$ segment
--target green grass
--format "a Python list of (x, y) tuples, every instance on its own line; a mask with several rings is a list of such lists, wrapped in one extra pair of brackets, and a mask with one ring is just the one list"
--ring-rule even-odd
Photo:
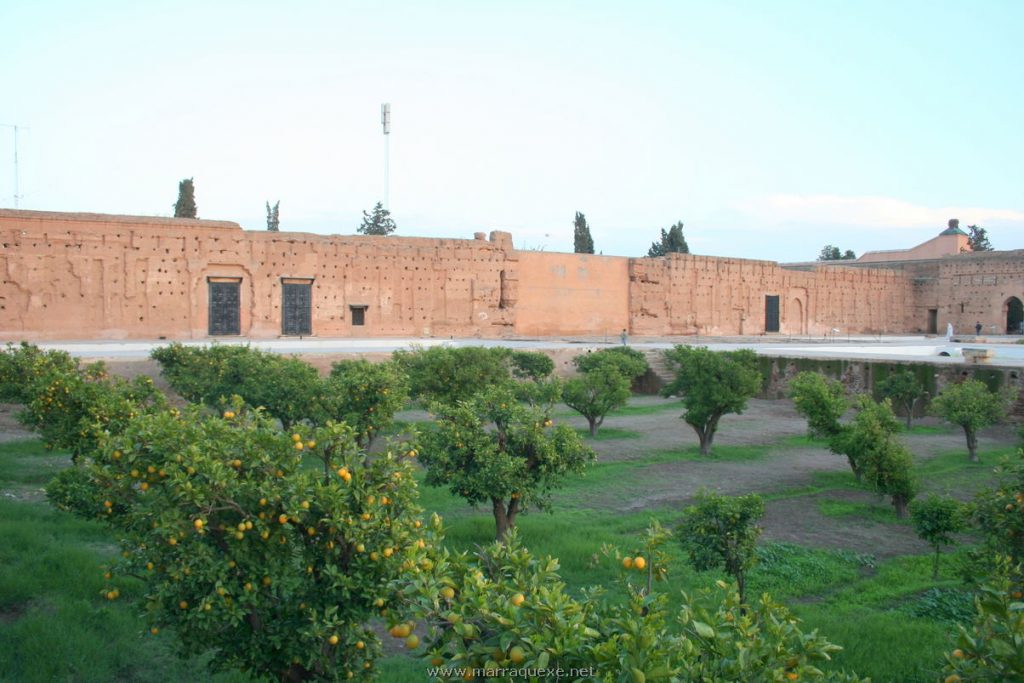
[[(638, 416), (658, 414), (668, 411), (677, 411), (682, 412), (682, 407), (680, 401), (667, 401), (662, 403), (631, 405), (624, 406), (608, 413), (608, 417), (619, 417)], [(578, 412), (560, 404), (558, 409), (552, 412), (553, 417), (573, 417), (581, 415)]]
[[(124, 597), (112, 603), (101, 598), (103, 561), (115, 552), (114, 539), (104, 527), (52, 509), (37, 492), (68, 459), (45, 451), (38, 441), (0, 444), (0, 489), (36, 493), (27, 500), (0, 500), (0, 680), (104, 680), (181, 681), (204, 677), (202, 660), (180, 660), (174, 655), (172, 634), (149, 636), (133, 602), (140, 597), (141, 585), (129, 583), (119, 586)], [(808, 631), (818, 627), (826, 637), (846, 648), (829, 667), (852, 669), (877, 681), (934, 681), (958, 618), (963, 618), (965, 598), (950, 554), (943, 557), (941, 579), (931, 580), (931, 555), (904, 556), (877, 563), (870, 555), (762, 541), (758, 563), (747, 575), (751, 595), (766, 591), (792, 606)], [(764, 446), (717, 446), (711, 459), (699, 455), (697, 447), (655, 451), (631, 460), (597, 462), (585, 475), (573, 477), (554, 496), (554, 514), (532, 511), (518, 517), (519, 536), (535, 554), (556, 556), (570, 591), (577, 594), (588, 585), (604, 585), (614, 592), (628, 574), (615, 562), (599, 554), (603, 543), (636, 554), (640, 532), (654, 519), (673, 529), (683, 513), (678, 507), (625, 513), (600, 508), (596, 499), (629, 503), (643, 495), (644, 483), (665, 476), (664, 464), (682, 461), (758, 463), (784, 447), (820, 447), (803, 436)], [(466, 551), (493, 541), (494, 521), (487, 506), (475, 509), (443, 488), (423, 486), (420, 472), (420, 501), (425, 509), (445, 516), (449, 547)], [(819, 508), (827, 516), (855, 516), (887, 523), (897, 522), (888, 503), (856, 503), (828, 498), (829, 491), (864, 490), (848, 470), (814, 473), (809, 484), (764, 495), (768, 501), (810, 495), (820, 495)], [(964, 452), (954, 451), (916, 462), (916, 471), (925, 486), (954, 488), (990, 481), (992, 468), (1012, 447), (984, 450), (981, 464), (970, 464)], [(669, 580), (658, 588), (672, 595), (709, 586), (722, 573), (693, 571), (682, 546), (673, 540), (668, 546)], [(383, 683), (423, 680), (423, 664), (400, 654), (380, 662)], [(239, 674), (216, 680), (248, 680)]]
[(823, 498), (818, 503), (819, 510), (826, 516), (839, 517), (859, 517), (882, 523), (903, 524), (909, 524), (909, 520), (901, 520), (896, 517), (894, 509), (887, 499), (877, 503), (863, 503)]
[(591, 436), (588, 428), (580, 428), (576, 429), (577, 433), (586, 441), (606, 441), (626, 439), (636, 439), (641, 438), (644, 434), (632, 430), (608, 427), (603, 427), (598, 430), (597, 435)]

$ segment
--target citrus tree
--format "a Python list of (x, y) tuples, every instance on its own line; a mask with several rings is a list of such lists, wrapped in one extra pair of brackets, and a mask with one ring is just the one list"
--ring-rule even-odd
[(611, 366), (615, 368), (631, 382), (646, 373), (649, 367), (646, 358), (642, 352), (623, 346), (618, 346), (601, 349), (593, 352), (578, 355), (573, 358), (573, 363), (581, 373), (587, 373), (598, 367)]
[[(381, 644), (366, 620), (393, 604), (395, 579), (414, 570), (425, 556), (429, 537), (419, 518), (415, 485), (405, 446), (366, 459), (350, 427), (333, 423), (287, 435), (258, 411), (247, 411), (239, 401), (221, 417), (205, 415), (193, 406), (181, 413), (166, 411), (134, 418), (121, 432), (106, 439), (87, 470), (89, 482), (103, 500), (92, 512), (117, 530), (124, 553), (108, 569), (107, 598), (116, 599), (122, 577), (141, 577), (145, 586), (144, 608), (154, 632), (172, 627), (187, 655), (213, 651), (209, 666), (217, 670), (237, 669), (284, 681), (372, 679)], [(303, 467), (304, 456), (318, 461), (318, 468)]]
[(970, 517), (968, 509), (960, 502), (950, 497), (942, 497), (931, 493), (926, 499), (914, 501), (910, 506), (911, 520), (917, 535), (932, 546), (935, 552), (933, 571), (933, 578), (937, 580), (939, 576), (939, 565), (942, 546), (955, 544), (954, 534), (963, 531), (966, 527)]
[(699, 438), (701, 455), (709, 455), (719, 422), (723, 415), (731, 413), (742, 413), (749, 399), (760, 391), (763, 381), (754, 352), (747, 349), (727, 352), (715, 352), (703, 347), (690, 347), (679, 345), (664, 353), (666, 360), (675, 370), (675, 378), (661, 390), (662, 396), (681, 396), (685, 411), (682, 418), (692, 427)]
[(91, 455), (98, 447), (99, 441), (107, 432), (118, 432), (131, 420), (142, 414), (165, 409), (166, 399), (147, 376), (139, 376), (131, 380), (108, 376), (102, 364), (95, 364), (82, 369), (53, 371), (45, 375), (45, 381), (37, 381), (30, 384), (33, 393), (19, 419), (39, 434), (47, 448), (68, 450), (74, 462), (84, 455)]
[(926, 393), (924, 387), (918, 380), (913, 372), (908, 369), (903, 371), (891, 374), (878, 384), (876, 388), (881, 397), (890, 399), (894, 405), (898, 406), (906, 413), (906, 428), (910, 430), (912, 423), (914, 408), (917, 403)]
[(995, 469), (998, 479), (998, 486), (980, 491), (975, 498), (973, 509), (978, 528), (986, 535), (985, 554), (989, 556), (999, 555), (1008, 557), (1012, 565), (1024, 564), (1024, 449), (1018, 449), (1016, 454)]
[(562, 401), (569, 407), (578, 412), (587, 419), (591, 437), (595, 436), (608, 413), (627, 404), (630, 396), (630, 380), (613, 364), (594, 365), (580, 376), (566, 380), (562, 392)]
[(354, 429), (360, 445), (368, 445), (374, 437), (390, 427), (396, 412), (402, 408), (408, 398), (408, 385), (406, 376), (394, 362), (371, 363), (362, 359), (334, 362), (329, 377), (324, 381), (320, 398), (320, 413), (318, 421), (328, 420), (343, 421)]
[(548, 377), (553, 373), (555, 366), (554, 361), (546, 354), (540, 352), (520, 351), (509, 352), (509, 360), (513, 377), (520, 379), (526, 379), (536, 381), (540, 381)]
[(447, 486), (451, 492), (473, 505), (490, 503), (496, 524), (496, 538), (501, 541), (514, 526), (517, 514), (528, 506), (549, 510), (553, 490), (561, 486), (568, 474), (582, 471), (596, 455), (582, 443), (577, 433), (566, 425), (554, 425), (542, 410), (518, 402), (511, 381), (484, 389), (468, 399), (455, 404), (434, 403), (431, 410), (437, 415), (434, 428), (425, 432), (423, 439), (422, 461), (427, 470), (425, 482), (434, 486)]
[[(471, 555), (440, 548), (431, 571), (418, 573), (401, 592), (426, 637), (415, 649), (430, 665), (426, 676), (459, 676), (468, 681), (484, 680), (514, 683), (522, 670), (562, 669), (565, 680), (592, 680), (643, 683), (647, 681), (767, 681), (808, 680), (857, 681), (856, 676), (823, 672), (818, 667), (841, 649), (815, 632), (803, 633), (795, 616), (766, 596), (746, 607), (724, 581), (699, 594), (672, 599), (664, 593), (650, 592), (636, 578), (648, 572), (665, 576), (657, 547), (664, 535), (655, 531), (622, 559), (618, 551), (614, 553), (627, 599), (623, 601), (602, 588), (587, 588), (578, 596), (569, 593), (559, 575), (557, 558), (534, 556), (520, 544), (514, 531), (503, 544), (492, 544)], [(400, 638), (409, 625), (395, 632)]]
[(735, 579), (740, 601), (745, 601), (745, 573), (757, 561), (756, 544), (762, 529), (756, 524), (764, 514), (764, 504), (760, 495), (726, 496), (704, 491), (697, 495), (696, 504), (687, 508), (678, 535), (689, 555), (691, 563), (699, 571), (721, 568)]
[(452, 403), (467, 399), (482, 388), (505, 382), (510, 376), (508, 361), (509, 352), (506, 348), (462, 347), (456, 348), (436, 346), (412, 351), (397, 350), (393, 354), (394, 360), (409, 378), (410, 395), (425, 405), (435, 402)]
[(808, 434), (815, 438), (827, 438), (839, 431), (840, 425), (839, 421), (849, 408), (849, 402), (845, 396), (845, 391), (841, 383), (827, 378), (819, 373), (806, 371), (798, 374), (790, 380), (788, 387), (790, 396), (798, 413), (808, 420)]
[(1006, 417), (1010, 403), (1010, 398), (1007, 393), (990, 391), (983, 382), (971, 378), (962, 382), (948, 386), (932, 402), (931, 409), (934, 414), (949, 422), (961, 426), (965, 432), (970, 462), (978, 462), (977, 445), (977, 430), (996, 423)]
[(39, 390), (39, 386), (47, 383), (51, 375), (74, 375), (79, 369), (78, 362), (65, 352), (52, 350), (44, 351), (33, 345), (23, 341), (17, 346), (9, 343), (0, 352), (0, 402), (23, 404), (30, 402)]

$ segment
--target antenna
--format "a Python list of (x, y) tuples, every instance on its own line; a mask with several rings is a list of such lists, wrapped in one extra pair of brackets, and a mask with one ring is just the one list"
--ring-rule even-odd
[(15, 124), (0, 124), (0, 127), (12, 128), (14, 132), (14, 192), (13, 196), (14, 202), (14, 208), (18, 209), (21, 196), (19, 193), (19, 172), (18, 149), (18, 134), (19, 130), (28, 130), (29, 128), (24, 126), (20, 126)]
[(389, 139), (391, 124), (391, 107), (390, 103), (383, 103), (381, 106), (381, 120), (385, 144), (385, 163), (384, 165), (385, 177), (384, 208), (389, 211)]

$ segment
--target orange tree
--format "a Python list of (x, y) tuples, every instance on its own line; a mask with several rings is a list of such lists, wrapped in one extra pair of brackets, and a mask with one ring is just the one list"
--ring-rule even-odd
[(286, 430), (302, 420), (314, 420), (318, 414), (321, 380), (315, 368), (300, 359), (262, 351), (245, 346), (217, 345), (206, 347), (185, 346), (176, 343), (153, 350), (150, 356), (161, 364), (162, 374), (174, 390), (191, 402), (202, 402), (215, 406), (234, 395), (241, 396), (249, 406), (265, 408), (270, 415), (279, 419)]
[(129, 380), (118, 377), (109, 377), (101, 364), (95, 364), (81, 370), (49, 372), (43, 380), (32, 384), (34, 394), (19, 417), (22, 422), (39, 433), (48, 449), (68, 449), (74, 462), (84, 455), (91, 455), (98, 447), (99, 440), (108, 432), (118, 432), (130, 421), (141, 414), (165, 409), (166, 403), (165, 396), (154, 387), (150, 377), (142, 376)]
[[(102, 500), (92, 512), (118, 530), (124, 553), (110, 568), (107, 596), (117, 595), (119, 577), (132, 576), (145, 581), (145, 605), (153, 630), (172, 626), (185, 653), (215, 652), (209, 662), (214, 669), (239, 669), (285, 681), (371, 679), (380, 644), (366, 620), (393, 603), (392, 581), (417, 566), (427, 547), (427, 534), (420, 521), (407, 446), (367, 458), (357, 446), (353, 429), (333, 422), (315, 430), (284, 433), (258, 411), (245, 411), (238, 402), (223, 417), (203, 415), (197, 407), (142, 416), (131, 421), (122, 432), (107, 439), (88, 470), (89, 482)], [(302, 467), (304, 456), (319, 459), (319, 468)]]
[(914, 501), (910, 506), (911, 520), (917, 535), (932, 546), (935, 552), (933, 568), (933, 579), (939, 579), (939, 567), (941, 550), (944, 545), (951, 545), (956, 542), (953, 535), (966, 529), (970, 516), (970, 510), (966, 505), (948, 496), (939, 496), (933, 493), (923, 500)]
[(480, 389), (507, 381), (510, 377), (509, 350), (501, 347), (478, 347), (472, 346), (455, 348), (436, 346), (412, 351), (395, 351), (392, 356), (409, 378), (411, 397), (428, 406), (432, 401), (452, 403), (469, 398)]
[(756, 542), (762, 531), (757, 523), (764, 514), (764, 501), (759, 495), (727, 496), (703, 491), (697, 497), (696, 504), (687, 508), (679, 531), (679, 535), (694, 567), (700, 571), (722, 568), (735, 579), (740, 602), (745, 601), (745, 572), (756, 563)]
[(486, 388), (469, 399), (453, 404), (434, 403), (432, 409), (436, 416), (436, 426), (424, 434), (422, 461), (427, 470), (426, 483), (435, 486), (448, 486), (452, 493), (462, 497), (471, 504), (490, 503), (496, 524), (496, 537), (499, 541), (514, 527), (517, 514), (528, 506), (549, 509), (552, 491), (560, 486), (567, 474), (581, 471), (596, 455), (582, 443), (576, 432), (566, 425), (554, 425), (542, 410), (518, 402), (512, 382)]
[(676, 377), (661, 390), (663, 396), (680, 396), (686, 411), (681, 418), (692, 427), (699, 438), (701, 455), (709, 455), (720, 419), (727, 413), (742, 413), (748, 400), (760, 391), (763, 381), (754, 352), (746, 349), (727, 352), (716, 352), (703, 347), (691, 347), (677, 345), (672, 349), (665, 352), (665, 359), (674, 369)]
[(324, 381), (320, 401), (320, 417), (337, 421), (344, 421), (355, 430), (357, 440), (362, 445), (369, 444), (375, 436), (391, 426), (395, 413), (402, 408), (408, 398), (408, 379), (394, 362), (373, 363), (363, 360), (334, 362), (329, 378)]
[(68, 353), (61, 351), (43, 351), (36, 346), (23, 341), (17, 346), (9, 343), (0, 352), (0, 402), (26, 404), (34, 398), (40, 384), (45, 384), (50, 376), (56, 374), (62, 375), (75, 374), (78, 370), (78, 363)]
[(841, 383), (827, 378), (819, 373), (807, 371), (798, 374), (789, 382), (788, 391), (798, 413), (807, 419), (809, 436), (817, 438), (827, 438), (836, 434), (840, 429), (840, 419), (849, 407), (849, 402), (846, 398), (844, 389)]
[[(841, 649), (817, 633), (803, 633), (795, 616), (766, 596), (744, 610), (737, 593), (724, 582), (699, 595), (670, 599), (667, 594), (651, 591), (643, 576), (665, 577), (668, 562), (657, 546), (665, 542), (665, 533), (655, 530), (626, 555), (613, 552), (627, 597), (599, 588), (586, 589), (578, 596), (570, 594), (560, 577), (557, 558), (537, 557), (522, 547), (513, 531), (503, 544), (493, 544), (470, 555), (439, 549), (430, 571), (421, 572), (401, 587), (401, 596), (428, 634), (416, 651), (434, 667), (444, 667), (463, 679), (514, 682), (523, 670), (563, 669), (562, 680), (634, 683), (680, 681), (772, 681), (811, 680), (856, 681), (856, 676), (823, 673), (818, 667)], [(400, 637), (410, 625), (391, 631)]]
[(978, 462), (977, 445), (977, 430), (996, 423), (1005, 418), (1012, 400), (1008, 392), (992, 392), (982, 381), (971, 379), (946, 387), (932, 402), (931, 412), (947, 421), (961, 426), (965, 434), (970, 462)]

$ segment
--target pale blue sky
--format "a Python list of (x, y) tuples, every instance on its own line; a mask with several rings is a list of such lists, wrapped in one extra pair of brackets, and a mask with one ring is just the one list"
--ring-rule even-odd
[[(782, 260), (812, 260), (826, 242), (858, 251), (909, 247), (938, 233), (950, 217), (984, 225), (997, 248), (1024, 248), (1024, 2), (881, 2), (816, 0), (803, 2), (189, 2), (75, 2), (0, 0), (0, 123), (21, 123), (21, 207), (30, 209), (169, 215), (181, 177), (195, 177), (200, 218), (236, 220), (249, 229), (265, 228), (264, 201), (281, 200), (282, 228), (325, 233), (354, 233), (364, 210), (383, 198), (384, 156), (379, 104), (392, 103), (390, 205), (402, 235), (470, 237), (475, 230), (509, 229), (518, 247), (571, 252), (573, 212), (586, 213), (598, 248), (606, 254), (642, 255), (661, 229), (680, 219), (696, 253)], [(13, 206), (13, 133), (0, 127), (0, 206)]]

